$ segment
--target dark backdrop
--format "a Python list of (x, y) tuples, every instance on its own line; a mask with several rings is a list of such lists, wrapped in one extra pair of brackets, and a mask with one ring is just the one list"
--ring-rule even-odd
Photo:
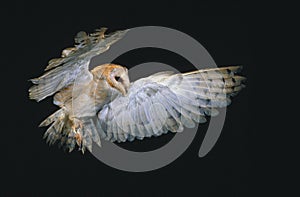
[[(220, 3), (197, 2), (197, 4), (185, 1), (155, 2), (135, 2), (137, 3), (104, 1), (91, 2), (87, 1), (75, 2), (38, 2), (11, 2), (9, 7), (2, 8), (3, 20), (6, 27), (2, 29), (2, 40), (8, 45), (4, 52), (2, 71), (6, 85), (2, 89), (4, 109), (1, 128), (2, 168), (4, 172), (1, 178), (5, 180), (2, 191), (5, 194), (26, 192), (30, 194), (78, 194), (88, 196), (92, 194), (107, 196), (243, 196), (250, 193), (256, 186), (257, 177), (252, 168), (257, 164), (254, 160), (252, 138), (256, 136), (256, 125), (251, 123), (257, 121), (256, 106), (258, 100), (255, 86), (259, 85), (257, 73), (266, 68), (257, 62), (257, 35), (262, 24), (256, 14), (260, 13), (260, 5), (251, 5), (234, 2)], [(248, 78), (247, 87), (236, 97), (228, 108), (226, 120), (221, 136), (213, 149), (203, 159), (197, 156), (201, 141), (205, 134), (207, 124), (201, 125), (196, 138), (184, 154), (171, 164), (158, 170), (144, 173), (132, 173), (116, 170), (100, 162), (88, 152), (83, 155), (77, 151), (66, 153), (54, 146), (49, 147), (42, 138), (45, 128), (37, 128), (38, 124), (56, 109), (50, 98), (38, 103), (28, 99), (28, 89), (31, 85), (27, 80), (41, 74), (49, 59), (60, 55), (61, 49), (73, 45), (73, 37), (79, 30), (90, 32), (102, 26), (108, 27), (110, 31), (146, 25), (165, 26), (184, 32), (197, 40), (207, 49), (218, 65), (243, 64), (244, 68), (241, 74)], [(160, 61), (176, 66), (179, 70), (186, 71), (183, 59), (165, 51), (146, 49), (130, 53), (119, 59), (118, 63), (129, 66), (148, 61)], [(155, 148), (171, 138), (172, 133), (157, 139), (152, 139), (139, 142), (134, 142), (134, 146), (128, 144), (121, 145), (129, 149), (140, 150)]]

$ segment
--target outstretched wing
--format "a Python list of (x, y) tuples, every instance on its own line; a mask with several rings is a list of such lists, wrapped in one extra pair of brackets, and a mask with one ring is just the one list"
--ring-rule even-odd
[(182, 132), (184, 126), (190, 128), (195, 126), (195, 122), (200, 123), (207, 121), (205, 116), (209, 115), (213, 116), (218, 113), (217, 108), (226, 106), (230, 104), (230, 97), (234, 95), (244, 87), (243, 83), (244, 77), (233, 75), (241, 68), (236, 65), (231, 67), (227, 67), (212, 69), (200, 70), (193, 72), (181, 74), (174, 74), (171, 72), (162, 72), (136, 81), (132, 84), (126, 97), (120, 96), (115, 99), (104, 107), (98, 114), (98, 128), (101, 127), (100, 131), (101, 137), (111, 141), (123, 141), (136, 139), (142, 139), (145, 137), (158, 136), (169, 131), (174, 132)]
[(73, 83), (75, 80), (80, 82), (81, 81), (87, 82), (92, 79), (92, 75), (89, 71), (89, 67), (90, 59), (95, 56), (100, 54), (108, 50), (111, 45), (120, 39), (125, 35), (128, 30), (121, 31), (117, 31), (111, 34), (105, 35), (106, 28), (102, 28), (93, 33), (88, 35), (84, 32), (80, 32), (76, 34), (75, 41), (75, 47), (64, 49), (60, 58), (51, 59), (45, 69), (46, 73), (39, 77), (31, 80), (34, 85), (29, 90), (29, 94), (30, 98), (39, 101), (55, 93), (65, 87)]

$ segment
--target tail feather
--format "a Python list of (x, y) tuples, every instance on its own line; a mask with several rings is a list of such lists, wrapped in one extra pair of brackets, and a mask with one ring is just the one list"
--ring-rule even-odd
[(47, 126), (54, 122), (60, 118), (63, 118), (65, 115), (64, 109), (63, 108), (58, 110), (57, 111), (48, 117), (43, 121), (40, 123), (39, 127), (42, 127)]
[(58, 110), (47, 118), (39, 125), (40, 127), (49, 126), (47, 130), (44, 134), (44, 138), (49, 145), (53, 145), (54, 143), (58, 141), (58, 146), (63, 148), (65, 150), (69, 150), (70, 152), (75, 148), (76, 144), (76, 140), (74, 136), (70, 131), (70, 122), (68, 116), (68, 115), (64, 109), (65, 108), (60, 108), (62, 109)]
[(40, 127), (49, 126), (49, 127), (45, 133), (43, 138), (47, 138), (46, 141), (46, 142), (50, 144), (54, 144), (57, 140), (61, 138), (64, 133), (63, 134), (65, 124), (66, 122), (66, 113), (64, 109), (63, 108), (58, 110), (57, 111), (45, 119), (39, 126)]
[[(46, 126), (50, 126), (44, 134), (44, 138), (49, 145), (53, 145), (54, 143), (58, 142), (58, 146), (66, 151), (70, 152), (75, 148), (77, 143), (80, 150), (84, 153), (86, 147), (91, 153), (92, 149), (92, 144), (93, 140), (98, 146), (101, 146), (100, 135), (96, 126), (93, 120), (89, 118), (78, 120), (83, 122), (83, 127), (77, 130), (76, 129), (77, 134), (73, 133), (72, 127), (74, 127), (74, 123), (70, 120), (68, 114), (64, 108), (57, 111), (44, 120), (39, 126), (41, 127)], [(77, 133), (80, 137), (80, 141), (78, 139)]]
[(95, 123), (98, 124), (97, 122), (98, 120), (94, 118), (93, 119), (89, 118), (87, 118), (84, 120), (84, 127), (83, 127), (81, 135), (82, 135), (82, 144), (80, 148), (83, 154), (86, 148), (91, 152), (92, 152), (92, 142), (94, 142), (99, 146), (101, 147), (101, 143), (100, 139), (101, 137), (99, 132), (99, 128), (100, 129), (102, 128), (96, 127)]

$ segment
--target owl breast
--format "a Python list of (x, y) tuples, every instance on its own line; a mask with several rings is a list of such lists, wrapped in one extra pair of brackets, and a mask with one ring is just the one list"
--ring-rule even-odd
[(104, 105), (108, 103), (115, 98), (115, 93), (114, 95), (113, 90), (105, 80), (96, 80), (91, 82), (89, 86), (84, 89), (77, 97), (73, 99), (73, 103), (72, 110), (74, 114), (74, 116), (79, 117), (94, 116)]

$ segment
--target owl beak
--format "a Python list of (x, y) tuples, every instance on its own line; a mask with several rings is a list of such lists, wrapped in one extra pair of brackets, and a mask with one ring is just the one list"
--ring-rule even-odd
[(124, 93), (124, 96), (127, 96), (130, 86), (130, 83), (128, 77), (124, 79), (126, 80), (123, 81), (124, 91), (125, 89)]
[(127, 96), (129, 87), (125, 86), (123, 96)]

